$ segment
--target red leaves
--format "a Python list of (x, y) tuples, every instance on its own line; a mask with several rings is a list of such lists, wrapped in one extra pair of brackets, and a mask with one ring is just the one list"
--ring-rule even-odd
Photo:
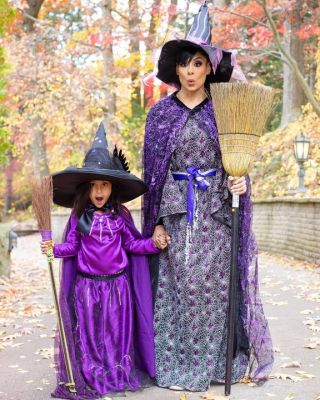
[(320, 27), (315, 24), (307, 24), (304, 26), (299, 30), (294, 33), (300, 38), (298, 39), (305, 40), (311, 38), (312, 36), (316, 36), (316, 37), (320, 36)]

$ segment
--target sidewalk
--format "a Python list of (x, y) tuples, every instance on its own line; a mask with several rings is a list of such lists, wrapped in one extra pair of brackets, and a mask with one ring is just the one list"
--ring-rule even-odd
[[(231, 400), (320, 400), (320, 269), (314, 269), (306, 263), (262, 254), (260, 258), (260, 288), (274, 343), (276, 360), (272, 378), (263, 387), (254, 387), (244, 384), (237, 384), (232, 386)], [(55, 375), (53, 367), (53, 336), (56, 323), (49, 279), (45, 258), (40, 255), (38, 235), (19, 238), (18, 248), (12, 252), (13, 268), (10, 280), (0, 278), (0, 398), (6, 400), (50, 400), (50, 393), (55, 384)], [(181, 400), (222, 399), (212, 395), (211, 391), (222, 396), (225, 388), (221, 385), (212, 387), (205, 397), (203, 393), (183, 393), (153, 387), (138, 393), (127, 393), (126, 398), (137, 400)], [(58, 270), (58, 261), (54, 262)], [(123, 395), (115, 398), (123, 399)]]

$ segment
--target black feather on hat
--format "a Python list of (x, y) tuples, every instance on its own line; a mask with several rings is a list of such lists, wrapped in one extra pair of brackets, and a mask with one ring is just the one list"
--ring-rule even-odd
[(91, 148), (87, 153), (84, 160), (82, 168), (73, 167), (69, 167), (52, 175), (53, 185), (53, 201), (58, 205), (65, 207), (73, 207), (77, 188), (80, 184), (96, 180), (104, 180), (112, 182), (116, 187), (117, 193), (117, 197), (122, 204), (142, 195), (147, 191), (147, 186), (141, 179), (130, 173), (128, 164), (122, 150), (118, 151), (116, 146), (112, 155), (109, 153), (105, 130), (102, 122), (101, 122)]
[(158, 72), (156, 76), (163, 82), (176, 87), (180, 87), (180, 82), (176, 72), (176, 57), (179, 50), (188, 47), (194, 47), (202, 50), (208, 55), (212, 68), (212, 72), (207, 78), (209, 83), (216, 82), (228, 82), (231, 77), (234, 65), (232, 52), (217, 47), (211, 46), (211, 30), (212, 28), (207, 7), (206, 0), (201, 6), (198, 13), (195, 17), (192, 26), (185, 39), (168, 41), (162, 48), (158, 63)]

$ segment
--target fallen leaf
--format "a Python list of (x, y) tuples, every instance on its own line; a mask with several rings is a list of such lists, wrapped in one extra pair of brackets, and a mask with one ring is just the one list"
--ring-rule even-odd
[(294, 367), (298, 368), (301, 368), (302, 365), (301, 362), (297, 361), (291, 361), (293, 362), (286, 363), (281, 365), (280, 368), (293, 368), (291, 367), (296, 368)]
[(246, 384), (248, 384), (252, 382), (252, 380), (250, 376), (244, 376), (244, 377), (240, 379), (239, 383)]
[(189, 400), (187, 395), (185, 393), (181, 395), (179, 399), (180, 400)]
[(306, 379), (312, 379), (317, 377), (311, 374), (309, 374), (306, 372), (301, 370), (297, 370), (296, 373)]
[(288, 394), (284, 400), (293, 400), (294, 398), (294, 393), (288, 393)]
[(14, 348), (22, 346), (24, 343), (15, 343), (10, 346), (13, 348)]
[(203, 399), (208, 400), (227, 400), (231, 398), (228, 395), (227, 397), (219, 395), (213, 392), (207, 392), (199, 396)]
[(306, 344), (302, 347), (309, 349), (316, 349), (317, 347), (317, 343), (309, 343), (307, 344)]
[(312, 310), (304, 310), (299, 313), (305, 315), (313, 314), (315, 312)]
[(282, 373), (276, 373), (269, 376), (271, 377), (269, 378), (273, 379), (290, 380), (292, 380), (294, 382), (302, 381), (302, 378), (293, 375)]

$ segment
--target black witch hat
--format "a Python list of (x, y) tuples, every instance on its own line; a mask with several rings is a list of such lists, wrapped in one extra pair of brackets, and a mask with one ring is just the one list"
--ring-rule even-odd
[(172, 40), (164, 44), (159, 58), (157, 78), (168, 84), (176, 87), (180, 87), (180, 82), (176, 72), (176, 57), (179, 50), (189, 47), (194, 47), (203, 51), (208, 55), (212, 68), (212, 72), (207, 78), (207, 83), (218, 82), (227, 82), (230, 80), (233, 69), (232, 53), (217, 47), (213, 47), (211, 44), (211, 32), (212, 28), (207, 7), (206, 0), (201, 6), (199, 12), (195, 17), (192, 26), (185, 39), (181, 40)]
[(58, 205), (66, 207), (73, 207), (77, 188), (80, 184), (96, 180), (106, 180), (112, 182), (117, 192), (117, 197), (120, 202), (124, 203), (142, 195), (147, 191), (147, 186), (141, 179), (130, 173), (126, 159), (121, 150), (119, 151), (115, 148), (112, 155), (109, 153), (105, 130), (102, 122), (101, 122), (91, 148), (87, 153), (84, 160), (82, 168), (73, 167), (69, 167), (52, 175), (53, 185), (53, 201)]

